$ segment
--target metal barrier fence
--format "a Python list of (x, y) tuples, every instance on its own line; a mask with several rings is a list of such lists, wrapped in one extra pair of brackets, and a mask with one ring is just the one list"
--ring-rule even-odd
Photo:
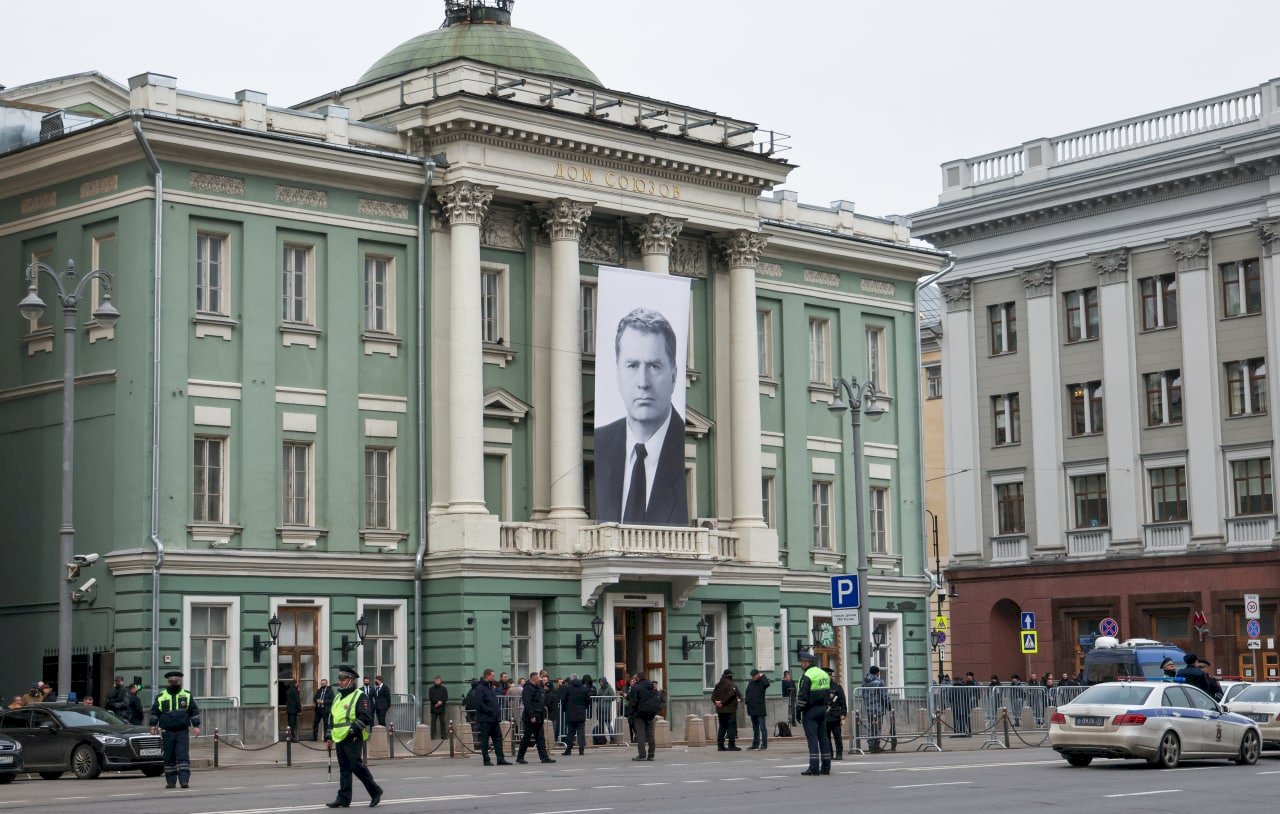
[(211, 735), (216, 730), (220, 732), (222, 740), (243, 743), (242, 738), (247, 733), (243, 708), (238, 697), (229, 696), (219, 697), (199, 697), (194, 700), (200, 712), (203, 731)]
[[(620, 728), (617, 719), (623, 715), (623, 700), (620, 696), (607, 695), (603, 696), (592, 696), (589, 700), (584, 731), (588, 745), (630, 745), (629, 729), (624, 723)], [(500, 721), (509, 725), (508, 737), (514, 748), (523, 735), (523, 707), (521, 696), (499, 696)], [(548, 716), (553, 725), (555, 743), (563, 747), (569, 728), (563, 704), (556, 716)], [(469, 712), (467, 724), (471, 727), (473, 745), (478, 749), (478, 733), (472, 717)]]
[(391, 705), (386, 714), (386, 723), (394, 726), (396, 732), (413, 733), (419, 721), (420, 712), (416, 697), (412, 694), (393, 694)]

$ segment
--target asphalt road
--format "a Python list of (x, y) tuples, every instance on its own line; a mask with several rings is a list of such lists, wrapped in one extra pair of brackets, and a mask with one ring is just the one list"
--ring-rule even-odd
[[(633, 763), (629, 749), (594, 750), (585, 757), (556, 755), (557, 764), (484, 768), (477, 758), (378, 761), (372, 770), (387, 792), (380, 808), (397, 814), (454, 812), (516, 814), (648, 814), (692, 809), (700, 814), (742, 814), (746, 812), (944, 812), (948, 814), (987, 814), (1057, 808), (1073, 812), (1235, 812), (1273, 810), (1280, 793), (1280, 755), (1268, 753), (1256, 766), (1243, 767), (1221, 761), (1188, 763), (1174, 770), (1158, 770), (1136, 762), (1098, 761), (1090, 768), (1074, 769), (1046, 748), (1005, 751), (905, 752), (852, 757), (835, 764), (830, 777), (802, 777), (807, 758), (795, 744), (776, 744), (766, 752), (721, 753), (709, 748), (660, 750), (655, 762)], [(0, 787), (0, 810), (52, 814), (59, 812), (151, 814), (261, 814), (325, 810), (336, 789), (323, 763), (300, 766), (252, 766), (196, 771), (189, 790), (165, 791), (162, 778), (146, 779), (137, 774), (105, 775), (95, 781), (22, 779)], [(357, 781), (354, 808), (366, 808), (368, 799)]]

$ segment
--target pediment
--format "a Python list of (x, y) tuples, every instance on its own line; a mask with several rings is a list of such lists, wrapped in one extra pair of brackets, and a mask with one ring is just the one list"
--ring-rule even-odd
[(526, 417), (533, 407), (504, 388), (491, 388), (485, 393), (483, 402), (485, 418), (499, 418), (508, 420), (513, 424), (517, 424)]

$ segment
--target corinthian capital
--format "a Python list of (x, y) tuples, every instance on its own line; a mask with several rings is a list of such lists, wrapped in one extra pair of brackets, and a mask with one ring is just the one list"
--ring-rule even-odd
[(436, 193), (446, 217), (450, 225), (468, 224), (479, 225), (483, 222), (496, 187), (480, 185), (467, 181), (460, 181), (441, 187)]
[(768, 241), (767, 236), (746, 230), (735, 230), (726, 238), (719, 242), (718, 247), (729, 268), (749, 268), (754, 269), (760, 256)]
[(659, 214), (650, 213), (634, 226), (635, 235), (643, 255), (669, 255), (685, 223), (685, 219), (664, 216)]
[(565, 240), (578, 240), (582, 234), (587, 220), (591, 213), (593, 205), (564, 198), (556, 198), (548, 205), (540, 210), (543, 224), (552, 241)]
[(1166, 244), (1174, 256), (1179, 271), (1192, 271), (1208, 268), (1209, 236), (1208, 232), (1202, 232), (1185, 238), (1166, 240)]
[(1262, 244), (1264, 256), (1270, 257), (1280, 249), (1280, 218), (1276, 217), (1254, 220), (1254, 225), (1257, 231), (1260, 243)]

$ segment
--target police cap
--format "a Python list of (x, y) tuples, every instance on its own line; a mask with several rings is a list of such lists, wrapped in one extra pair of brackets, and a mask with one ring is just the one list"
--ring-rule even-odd
[(343, 664), (338, 666), (337, 671), (340, 678), (345, 676), (352, 678), (358, 678), (358, 673), (356, 669), (349, 665)]

